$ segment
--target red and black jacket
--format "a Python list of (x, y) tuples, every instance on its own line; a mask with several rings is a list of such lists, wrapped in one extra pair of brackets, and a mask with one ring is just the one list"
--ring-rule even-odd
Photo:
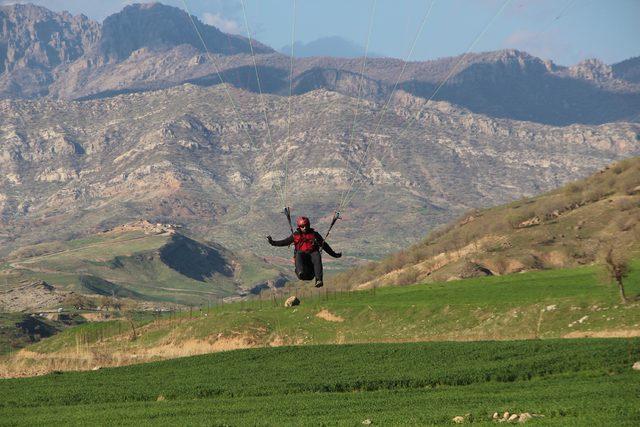
[(318, 232), (311, 228), (304, 233), (298, 228), (293, 234), (282, 240), (272, 240), (270, 245), (277, 246), (287, 246), (294, 244), (295, 251), (298, 252), (311, 253), (317, 251), (322, 247), (323, 250), (331, 256), (337, 258), (338, 256), (328, 244), (324, 240)]

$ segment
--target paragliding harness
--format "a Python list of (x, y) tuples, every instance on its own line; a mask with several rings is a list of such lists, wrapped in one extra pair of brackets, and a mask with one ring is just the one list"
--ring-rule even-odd
[[(332, 229), (336, 223), (341, 217), (339, 212), (335, 210), (332, 220), (328, 229), (323, 239), (323, 243), (327, 239)], [(294, 229), (293, 229), (289, 207), (284, 207), (284, 213), (286, 217), (291, 231), (291, 235), (295, 237)], [(315, 238), (312, 243), (314, 247), (318, 248), (318, 251), (321, 253), (323, 249), (321, 242), (317, 242)], [(294, 261), (295, 259), (295, 255), (298, 250), (296, 245), (294, 243)], [(307, 243), (308, 239), (302, 236), (303, 244)]]
[[(284, 212), (288, 222), (293, 237), (294, 251), (292, 261), (295, 266), (296, 275), (301, 280), (310, 280), (315, 277), (314, 270), (316, 268), (309, 263), (321, 262), (319, 256), (323, 250), (323, 245), (340, 216), (339, 212), (335, 211), (330, 226), (321, 242), (318, 241), (316, 232), (306, 233), (295, 233), (292, 225), (290, 211), (290, 207), (285, 207)], [(315, 253), (317, 250), (318, 261), (313, 261), (309, 255), (304, 255)], [(301, 265), (297, 261), (297, 257), (302, 257), (301, 260)]]

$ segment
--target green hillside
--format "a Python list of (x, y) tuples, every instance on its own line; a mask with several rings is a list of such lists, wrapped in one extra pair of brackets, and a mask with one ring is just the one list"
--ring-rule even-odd
[(441, 343), (370, 344), (335, 346), (311, 346), (245, 350), (83, 373), (55, 373), (47, 376), (24, 379), (0, 380), (2, 425), (42, 425), (63, 422), (75, 425), (113, 424), (122, 425), (178, 424), (203, 425), (406, 425), (449, 424), (457, 416), (464, 417), (464, 421), (490, 425), (494, 413), (530, 414), (532, 424), (561, 425), (635, 425), (640, 424), (639, 385), (640, 372), (631, 370), (632, 363), (640, 358), (640, 339)]
[(640, 336), (640, 263), (635, 262), (627, 281), (627, 293), (631, 301), (621, 305), (616, 286), (603, 281), (597, 267), (542, 271), (400, 287), (389, 287), (352, 292), (317, 291), (308, 288), (298, 292), (303, 304), (292, 309), (282, 307), (284, 297), (213, 306), (142, 321), (133, 325), (124, 320), (86, 324), (71, 328), (0, 361), (0, 375), (45, 373), (54, 370), (91, 369), (96, 366), (113, 366), (241, 348), (271, 346), (421, 341), (543, 339), (577, 337), (623, 337)]
[(165, 302), (198, 305), (248, 291), (253, 286), (270, 279), (281, 277), (280, 271), (253, 255), (239, 255), (211, 243), (202, 243), (175, 232), (150, 232), (146, 230), (122, 228), (70, 241), (46, 243), (22, 248), (12, 253), (0, 270), (0, 287), (4, 286), (5, 290), (16, 284), (31, 281), (44, 280), (59, 289), (97, 296), (112, 296), (160, 303)]
[(601, 263), (609, 249), (614, 248), (616, 256), (629, 259), (640, 254), (640, 158), (631, 158), (610, 166), (586, 179), (574, 182), (554, 191), (532, 198), (519, 200), (507, 205), (471, 212), (442, 228), (435, 230), (419, 243), (384, 259), (338, 275), (330, 282), (333, 286), (346, 288), (409, 284), (420, 282), (429, 282), (488, 275), (499, 275), (524, 271), (571, 267)]

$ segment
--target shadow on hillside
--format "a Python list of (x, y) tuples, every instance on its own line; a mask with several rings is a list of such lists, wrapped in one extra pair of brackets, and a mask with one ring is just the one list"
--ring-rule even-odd
[(227, 277), (233, 277), (233, 270), (225, 258), (215, 249), (201, 244), (184, 236), (177, 235), (171, 238), (171, 242), (161, 248), (160, 253), (161, 260), (169, 267), (183, 275), (197, 281), (204, 281), (212, 277), (217, 274)]
[[(273, 67), (259, 66), (257, 68), (260, 84), (256, 78), (256, 71), (253, 66), (244, 66), (222, 71), (220, 75), (224, 81), (238, 88), (257, 93), (261, 90), (263, 93), (278, 94), (282, 93), (286, 89), (288, 92), (288, 72), (284, 70)], [(215, 73), (210, 75), (186, 81), (189, 83), (204, 87), (214, 86), (220, 84), (220, 77)]]
[[(606, 91), (586, 81), (544, 73), (512, 73), (506, 68), (497, 72), (494, 64), (485, 64), (479, 63), (470, 66), (450, 80), (448, 84), (441, 88), (434, 100), (445, 101), (462, 106), (474, 112), (495, 117), (536, 122), (549, 125), (562, 126), (573, 124), (583, 124), (596, 125), (628, 119), (640, 111), (640, 94), (625, 94)], [(417, 81), (408, 81), (400, 84), (399, 88), (416, 96), (427, 98), (431, 96), (436, 87), (436, 84)]]

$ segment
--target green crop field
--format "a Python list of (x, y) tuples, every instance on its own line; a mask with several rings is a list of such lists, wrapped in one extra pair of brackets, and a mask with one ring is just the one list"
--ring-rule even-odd
[(468, 414), (467, 421), (490, 423), (493, 412), (527, 412), (538, 415), (529, 423), (557, 425), (638, 425), (640, 421), (640, 373), (631, 369), (632, 362), (640, 359), (640, 339), (601, 339), (494, 342), (457, 342), (284, 347), (242, 350), (90, 372), (56, 373), (41, 377), (0, 381), (0, 425), (81, 424), (119, 424), (294, 425), (320, 425), (324, 424), (359, 425), (368, 418), (375, 425), (451, 423), (453, 416)]

